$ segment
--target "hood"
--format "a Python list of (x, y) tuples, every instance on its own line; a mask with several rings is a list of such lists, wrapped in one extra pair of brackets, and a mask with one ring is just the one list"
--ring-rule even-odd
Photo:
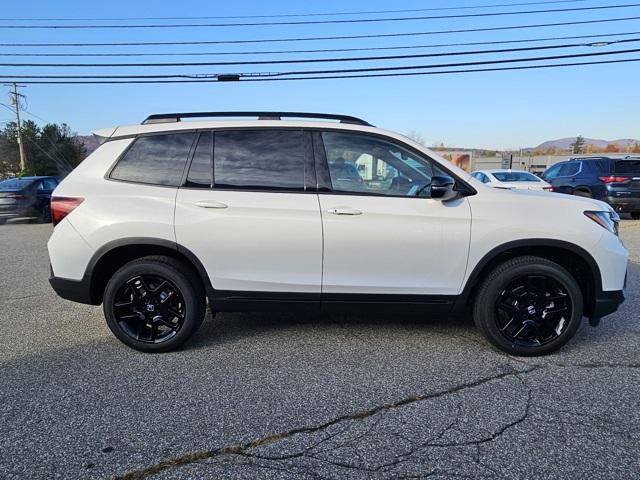
[(520, 197), (528, 197), (535, 201), (557, 206), (562, 205), (574, 205), (577, 209), (603, 211), (614, 211), (607, 203), (594, 199), (572, 195), (549, 192), (541, 190), (515, 189), (510, 190), (502, 190), (501, 192), (506, 195), (517, 195)]

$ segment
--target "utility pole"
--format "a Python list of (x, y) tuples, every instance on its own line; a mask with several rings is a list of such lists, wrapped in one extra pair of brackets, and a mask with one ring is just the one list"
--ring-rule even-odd
[(10, 92), (11, 98), (11, 102), (15, 107), (17, 126), (17, 141), (19, 146), (20, 162), (20, 173), (22, 174), (26, 169), (26, 165), (27, 161), (22, 138), (21, 130), (20, 107), (20, 98), (25, 96), (21, 94), (17, 91), (18, 86), (23, 87), (25, 85), (18, 85), (15, 81), (11, 84), (4, 84), (8, 86), (13, 86), (13, 90), (14, 91)]

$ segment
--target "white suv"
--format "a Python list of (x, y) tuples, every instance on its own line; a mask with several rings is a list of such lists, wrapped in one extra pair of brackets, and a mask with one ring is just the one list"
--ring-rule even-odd
[[(123, 343), (142, 351), (157, 352), (175, 349), (199, 329), (207, 303), (213, 312), (230, 311), (304, 309), (411, 312), (421, 315), (450, 315), (471, 312), (478, 327), (497, 348), (518, 355), (539, 355), (558, 349), (573, 336), (585, 315), (593, 326), (623, 302), (628, 253), (617, 235), (618, 216), (604, 202), (543, 192), (491, 189), (421, 145), (401, 135), (376, 128), (359, 119), (340, 115), (261, 112), (207, 112), (150, 116), (142, 124), (99, 130), (104, 143), (69, 175), (54, 192), (51, 211), (56, 225), (48, 244), (51, 263), (51, 285), (62, 298), (97, 305), (102, 303), (108, 326)], [(179, 121), (199, 117), (200, 121)]]

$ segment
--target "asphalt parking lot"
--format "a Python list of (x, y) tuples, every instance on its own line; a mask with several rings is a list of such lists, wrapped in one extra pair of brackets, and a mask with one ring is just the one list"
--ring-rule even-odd
[(75, 304), (58, 299), (47, 283), (48, 263), (45, 245), (52, 226), (24, 224), (0, 226), (0, 479), (76, 478), (179, 479), (196, 478), (325, 478), (528, 478), (639, 478), (640, 466), (640, 222), (623, 221), (622, 236), (632, 253), (626, 303), (596, 329), (585, 324), (571, 343), (555, 355), (534, 359), (511, 358), (489, 347), (470, 322), (456, 323), (412, 317), (300, 316), (273, 314), (225, 314), (207, 318), (197, 336), (180, 352), (157, 355), (141, 354), (121, 345), (106, 327), (100, 308)]

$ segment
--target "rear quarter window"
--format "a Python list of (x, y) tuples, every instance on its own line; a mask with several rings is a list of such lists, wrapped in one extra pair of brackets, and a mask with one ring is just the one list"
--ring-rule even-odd
[(109, 174), (111, 179), (147, 184), (169, 186), (180, 186), (185, 166), (196, 135), (195, 133), (176, 133), (138, 137)]

